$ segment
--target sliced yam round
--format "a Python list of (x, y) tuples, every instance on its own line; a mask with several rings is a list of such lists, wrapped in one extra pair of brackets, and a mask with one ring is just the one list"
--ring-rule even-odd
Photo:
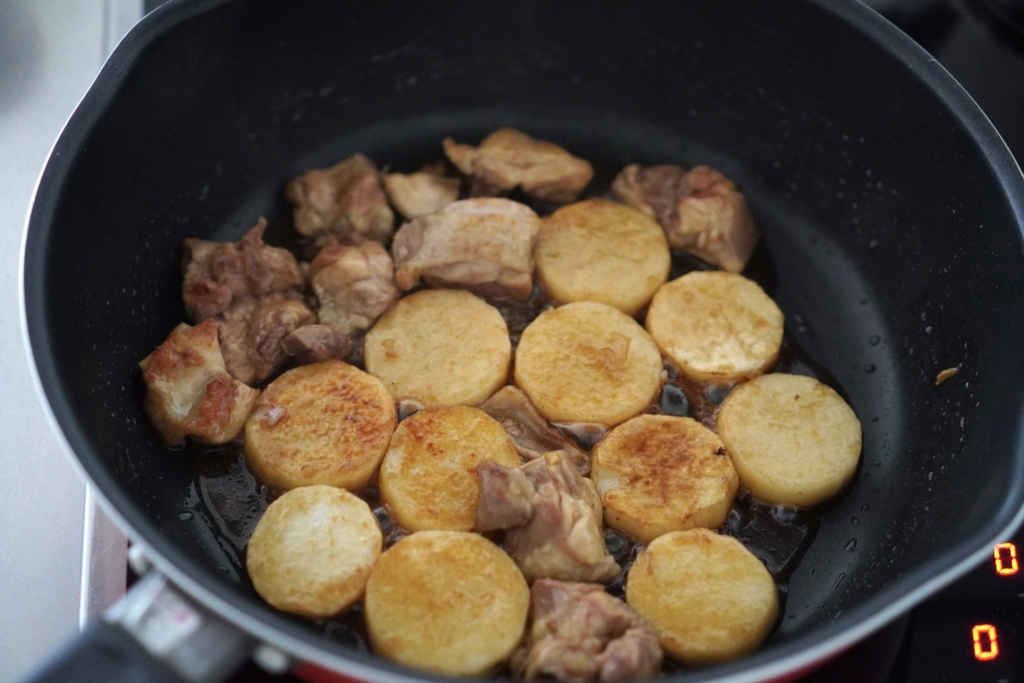
[(295, 489), (282, 495), (268, 507), (252, 535), (247, 548), (247, 570), (257, 592), (272, 606), (285, 611), (316, 619), (329, 617), (345, 610), (362, 597), (373, 568), (382, 550), (383, 536), (377, 520), (366, 502), (347, 491), (329, 486), (319, 485)]
[(479, 409), (465, 406), (446, 406), (423, 410), (402, 421), (393, 435), (390, 446), (381, 466), (379, 477), (380, 495), (399, 525), (411, 531), (432, 530), (469, 531), (473, 529), (479, 495), (476, 467), (482, 461), (489, 460), (510, 468), (521, 465), (521, 459), (512, 441), (500, 423)]
[(594, 447), (591, 476), (601, 497), (605, 523), (623, 530), (644, 542), (649, 542), (666, 533), (700, 527), (714, 529), (725, 523), (740, 481), (722, 442), (712, 431), (690, 418), (652, 415), (640, 415), (615, 427)]
[(653, 297), (646, 318), (646, 328), (665, 355), (675, 363), (684, 374), (699, 381), (724, 382), (754, 377), (767, 371), (777, 359), (783, 335), (784, 317), (775, 302), (753, 281), (733, 273), (694, 271), (663, 285)]
[(668, 655), (688, 665), (700, 665), (724, 661), (752, 652), (762, 643), (775, 625), (779, 606), (776, 586), (765, 566), (736, 539), (704, 529), (670, 532), (656, 539), (640, 553), (627, 574), (626, 602), (648, 620), (658, 633), (660, 644)]
[(510, 655), (521, 639), (526, 623), (530, 596), (526, 581), (513, 561), (504, 551), (478, 534), (452, 531), (421, 531), (406, 537), (382, 555), (367, 585), (365, 604), (366, 622), (372, 646), (378, 654), (409, 667), (439, 674), (461, 676), (485, 676)]
[(260, 480), (270, 487), (284, 489), (321, 484), (358, 491), (371, 480), (386, 452), (391, 436), (397, 425), (397, 413), (394, 400), (378, 379), (338, 359), (291, 369), (272, 382), (261, 395), (244, 428), (244, 451), (249, 465)]
[(422, 290), (398, 301), (367, 334), (364, 344), (364, 357), (368, 372), (381, 380), (396, 400), (412, 399), (426, 406), (453, 405), (474, 405), (484, 400), (506, 383), (511, 355), (511, 344), (507, 327), (499, 311), (471, 293), (459, 290)]
[(774, 373), (754, 379), (735, 388), (723, 403), (717, 418), (717, 431), (728, 450), (742, 482), (754, 496), (771, 503), (807, 507), (821, 503), (839, 493), (853, 477), (861, 454), (862, 440), (861, 424), (851, 407), (831, 388), (810, 377)]
[(564, 304), (579, 301), (596, 301), (613, 306), (629, 315), (635, 315), (644, 308), (657, 290), (667, 279), (671, 264), (670, 250), (662, 228), (652, 219), (633, 209), (604, 199), (593, 199), (563, 207), (542, 220), (535, 256), (538, 276), (553, 301)]
[(514, 378), (516, 385), (526, 393), (540, 411), (551, 421), (591, 423), (613, 426), (643, 411), (657, 395), (662, 382), (662, 361), (657, 345), (636, 321), (612, 306), (596, 302), (577, 302), (542, 312), (522, 333), (516, 353)]

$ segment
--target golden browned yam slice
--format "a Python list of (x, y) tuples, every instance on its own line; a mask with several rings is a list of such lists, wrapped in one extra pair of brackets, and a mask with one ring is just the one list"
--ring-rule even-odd
[(778, 610), (778, 598), (775, 583), (764, 565), (737, 540), (705, 529), (670, 532), (656, 539), (638, 556), (627, 575), (626, 602), (652, 624), (658, 633), (661, 646), (670, 656), (688, 665), (699, 665), (719, 662), (750, 653), (762, 643), (774, 626)]
[(598, 302), (578, 302), (545, 311), (524, 330), (516, 351), (515, 382), (550, 421), (557, 422), (581, 422), (613, 426), (643, 411), (657, 395), (662, 381), (662, 361), (657, 347), (649, 336), (632, 318), (613, 307)]
[(267, 378), (277, 370), (289, 356), (282, 344), (283, 340), (302, 326), (316, 322), (316, 316), (297, 298), (297, 294), (291, 296), (275, 293), (259, 299), (249, 298), (237, 302), (218, 319), (218, 332), (220, 345), (228, 372), (237, 379), (249, 385)]
[(613, 183), (612, 190), (622, 200), (657, 220), (665, 230), (670, 244), (695, 255), (727, 271), (737, 273), (743, 270), (761, 236), (743, 196), (732, 182), (710, 167), (698, 166), (688, 172), (675, 165), (658, 165), (645, 168), (633, 163), (622, 170)]
[(366, 622), (372, 646), (377, 653), (398, 663), (427, 672), (458, 676), (486, 676), (509, 656), (522, 637), (529, 607), (529, 589), (518, 568), (505, 552), (478, 534), (452, 531), (420, 531), (407, 537), (386, 551), (381, 557), (367, 585), (365, 604)]
[(268, 222), (263, 217), (236, 243), (221, 243), (192, 238), (184, 240), (184, 274), (183, 297), (187, 312), (193, 321), (198, 322), (225, 312), (235, 303), (252, 297), (261, 298), (274, 293), (286, 293), (299, 295), (304, 284), (304, 276), (295, 258), (287, 249), (268, 246), (261, 241)]
[(381, 380), (397, 401), (411, 399), (427, 407), (445, 405), (477, 405), (506, 383), (511, 355), (511, 344), (506, 325), (497, 309), (468, 292), (457, 290), (425, 290), (400, 299), (367, 334), (364, 344), (364, 356), (367, 370)]
[(407, 530), (442, 530), (469, 531), (473, 529), (479, 494), (477, 467), (482, 461), (492, 461), (510, 467), (518, 467), (521, 459), (512, 442), (499, 423), (479, 409), (459, 405), (425, 409), (402, 421), (395, 432), (380, 469), (379, 484), (381, 500), (387, 503), (396, 522)]
[(563, 207), (542, 220), (536, 251), (538, 277), (554, 302), (598, 301), (615, 307), (630, 315), (636, 315), (666, 280), (671, 266), (671, 256), (663, 231), (654, 221), (635, 210), (604, 199), (593, 199)]
[(291, 181), (286, 189), (286, 197), (294, 206), (294, 220), (297, 231), (302, 235), (316, 236), (330, 233), (341, 237), (353, 232), (363, 237), (383, 242), (390, 237), (394, 229), (394, 216), (389, 206), (380, 181), (378, 169), (373, 162), (361, 154), (356, 154), (329, 168), (311, 170)]
[(664, 354), (675, 363), (684, 374), (699, 381), (726, 382), (754, 377), (767, 371), (777, 359), (783, 335), (784, 319), (782, 312), (755, 282), (733, 273), (694, 271), (663, 285), (653, 297), (646, 319), (646, 327)]
[(573, 201), (594, 175), (590, 163), (549, 142), (539, 141), (519, 131), (509, 128), (504, 128), (496, 131), (483, 140), (479, 147), (457, 143), (450, 138), (445, 139), (443, 144), (446, 155), (459, 170), (473, 178), (472, 196), (495, 195), (509, 191), (519, 185), (526, 194), (548, 201), (566, 203)]
[(498, 421), (512, 439), (517, 450), (522, 457), (528, 460), (534, 460), (551, 451), (562, 451), (577, 470), (584, 476), (590, 472), (590, 455), (576, 445), (575, 441), (562, 431), (552, 426), (537, 409), (522, 390), (512, 384), (503, 387), (481, 404), (479, 408)]
[(394, 281), (394, 268), (390, 255), (378, 242), (365, 241), (356, 246), (335, 244), (323, 247), (310, 264), (309, 275), (313, 290), (320, 304), (319, 315), (320, 322), (331, 326), (347, 335), (359, 333), (369, 328), (398, 299), (398, 291)]
[(284, 373), (266, 388), (245, 426), (244, 449), (248, 463), (259, 479), (269, 487), (285, 489), (321, 484), (359, 491), (371, 480), (384, 456), (397, 423), (395, 403), (380, 381), (368, 374), (341, 361), (331, 361), (295, 368)]
[(382, 550), (383, 536), (376, 518), (366, 502), (347, 491), (329, 486), (318, 485), (295, 489), (284, 494), (270, 504), (250, 538), (246, 553), (247, 570), (254, 587), (261, 597), (276, 608), (315, 619), (326, 618), (344, 611), (363, 596), (366, 584)]
[(533, 291), (533, 249), (541, 223), (535, 212), (527, 206), (503, 198), (480, 198), (460, 201), (449, 204), (436, 213), (418, 218), (403, 225), (396, 234), (392, 249), (396, 267), (395, 280), (404, 291), (419, 286), (421, 279), (433, 286), (466, 289), (482, 295), (526, 300)]
[(591, 477), (596, 485), (604, 507), (604, 519), (607, 524), (623, 530), (644, 542), (649, 542), (665, 533), (699, 527), (715, 529), (725, 523), (740, 481), (722, 442), (712, 431), (690, 418), (649, 415), (640, 415), (617, 426), (594, 447)]
[(457, 199), (460, 185), (459, 179), (427, 172), (419, 172), (410, 174), (389, 173), (385, 176), (384, 183), (388, 196), (393, 206), (408, 220), (436, 212)]
[(228, 376), (218, 342), (216, 322), (211, 318), (193, 327), (183, 323), (175, 328), (164, 343), (139, 363), (147, 389), (143, 408), (165, 443), (171, 446), (180, 445), (187, 434), (202, 443), (219, 444), (232, 441), (238, 434), (261, 392)]
[(717, 430), (731, 456), (742, 483), (758, 498), (773, 503), (806, 507), (818, 504), (836, 495), (852, 478), (860, 457), (862, 442), (861, 425), (854, 412), (833, 389), (809, 377), (776, 373), (754, 379), (735, 388), (723, 403), (717, 419)]

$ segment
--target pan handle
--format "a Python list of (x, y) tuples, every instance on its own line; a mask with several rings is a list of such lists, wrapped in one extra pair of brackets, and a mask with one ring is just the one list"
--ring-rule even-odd
[(180, 593), (158, 572), (152, 571), (137, 583), (122, 600), (111, 608), (102, 620), (94, 621), (74, 640), (23, 683), (215, 683), (222, 680), (241, 664), (253, 651), (254, 643), (250, 637)]

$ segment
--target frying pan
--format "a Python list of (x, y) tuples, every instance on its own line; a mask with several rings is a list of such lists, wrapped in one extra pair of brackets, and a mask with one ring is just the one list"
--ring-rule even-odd
[[(1019, 351), (1024, 325), (1022, 232), (1024, 181), (1002, 140), (970, 98), (926, 53), (876, 15), (852, 0), (594, 1), (488, 3), (431, 1), (360, 3), (303, 0), (173, 1), (146, 18), (120, 45), (67, 125), (39, 181), (24, 248), (22, 311), (42, 394), (67, 448), (122, 526), (186, 604), (243, 632), (245, 645), (264, 641), (297, 660), (365, 681), (442, 680), (394, 665), (324, 636), (318, 626), (273, 611), (246, 586), (239, 558), (196, 509), (195, 476), (187, 455), (164, 448), (141, 413), (142, 384), (135, 366), (185, 317), (180, 297), (179, 247), (186, 236), (233, 241), (262, 214), (270, 219), (269, 243), (283, 243), (292, 227), (281, 189), (291, 176), (359, 152), (396, 167), (438, 157), (444, 136), (474, 142), (501, 125), (517, 127), (615, 171), (627, 163), (712, 164), (738, 183), (763, 230), (768, 290), (786, 314), (787, 332), (831, 375), (864, 424), (863, 458), (853, 489), (823, 515), (817, 536), (791, 578), (782, 622), (766, 647), (741, 661), (672, 675), (672, 681), (755, 681), (792, 675), (850, 646), (960, 575), (1020, 522), (1024, 493), (1024, 355)], [(952, 366), (960, 373), (936, 387), (936, 373)]]

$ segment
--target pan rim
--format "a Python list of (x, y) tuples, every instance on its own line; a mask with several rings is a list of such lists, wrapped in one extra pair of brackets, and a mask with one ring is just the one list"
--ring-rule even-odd
[[(102, 507), (166, 576), (186, 593), (243, 630), (299, 658), (365, 681), (445, 681), (451, 679), (412, 671), (364, 653), (339, 653), (266, 622), (246, 603), (232, 598), (220, 583), (191, 567), (192, 563), (176, 549), (133, 507), (121, 493), (104, 471), (92, 471), (71, 447), (73, 441), (90, 450), (60, 393), (60, 381), (36, 360), (48, 360), (49, 335), (39, 306), (29, 306), (29, 297), (40, 297), (41, 288), (25, 265), (35, 245), (45, 244), (54, 208), (52, 199), (62, 185), (74, 157), (70, 153), (101, 116), (122, 79), (145, 47), (171, 28), (232, 0), (175, 0), (147, 16), (121, 42), (63, 128), (36, 183), (23, 234), (19, 264), (19, 317), (33, 384), (60, 446), (79, 472), (92, 486)], [(1006, 447), (1015, 453), (1015, 487), (986, 528), (992, 533), (980, 544), (977, 536), (916, 567), (828, 625), (710, 671), (695, 671), (671, 677), (673, 681), (708, 680), (737, 683), (788, 675), (816, 664), (856, 643), (972, 569), (989, 551), (990, 546), (1011, 534), (1024, 520), (1024, 443), (1019, 426), (1012, 445)], [(928, 53), (869, 8), (853, 0), (809, 0), (813, 4), (843, 19), (885, 51), (903, 60), (955, 116), (978, 145), (995, 174), (1016, 218), (1018, 232), (1024, 234), (1024, 177), (998, 132), (967, 92)], [(134, 524), (127, 522), (132, 515), (139, 518)]]

